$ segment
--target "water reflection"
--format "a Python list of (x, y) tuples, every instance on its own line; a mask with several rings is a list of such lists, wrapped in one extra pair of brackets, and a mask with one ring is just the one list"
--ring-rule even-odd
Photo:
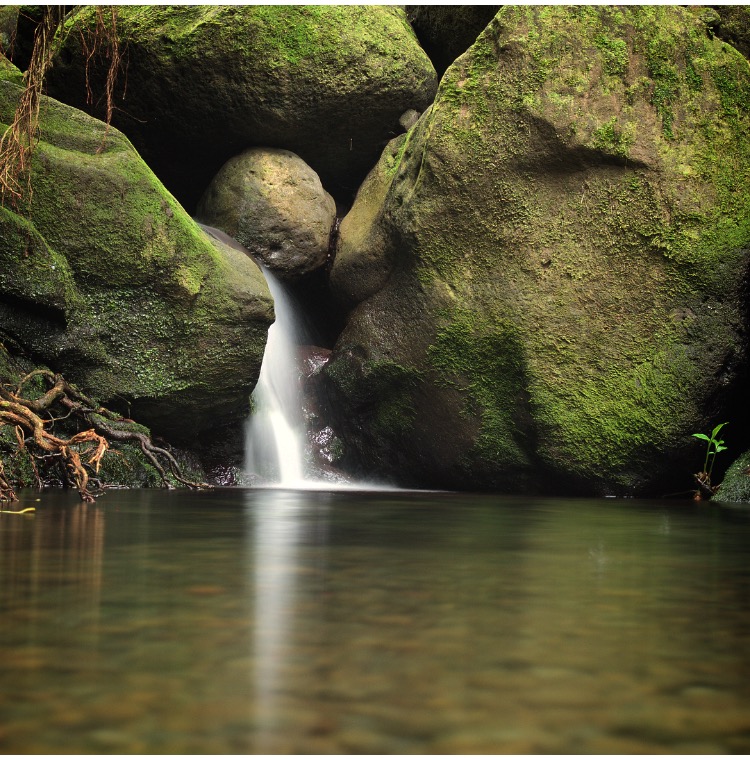
[(66, 612), (64, 606), (74, 606), (78, 614), (87, 619), (87, 645), (95, 649), (98, 641), (103, 575), (103, 564), (105, 541), (105, 520), (103, 512), (94, 505), (79, 502), (69, 508), (53, 512), (49, 517), (38, 518), (36, 514), (23, 515), (24, 525), (9, 520), (19, 520), (17, 515), (0, 514), (0, 551), (8, 560), (3, 567), (2, 578), (4, 585), (3, 601), (5, 609), (13, 611), (23, 608), (28, 621), (26, 641), (31, 645), (36, 644), (39, 632), (33, 622), (40, 615), (50, 613), (47, 608), (41, 609), (41, 598), (49, 596), (61, 616)]
[(0, 517), (0, 750), (6, 753), (605, 753), (746, 752), (750, 747), (750, 656), (746, 646), (750, 623), (749, 523), (747, 510), (636, 502), (536, 500), (448, 494), (367, 494), (252, 490), (206, 494), (112, 493), (94, 506), (63, 498), (45, 501), (34, 517)]

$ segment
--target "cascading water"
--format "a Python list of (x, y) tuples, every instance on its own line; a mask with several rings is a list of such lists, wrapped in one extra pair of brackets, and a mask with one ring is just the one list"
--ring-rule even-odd
[[(307, 378), (325, 362), (326, 349), (315, 348), (316, 340), (297, 304), (284, 285), (265, 267), (261, 266), (274, 302), (275, 321), (269, 329), (259, 378), (252, 396), (252, 413), (246, 423), (244, 472), (248, 484), (293, 489), (382, 489), (386, 486), (360, 481), (354, 482), (335, 466), (330, 447), (336, 436), (330, 426), (322, 426), (318, 416), (318, 427), (308, 430), (308, 418), (316, 416), (315, 403), (311, 406), (309, 392), (306, 404), (302, 384), (302, 363)], [(198, 223), (206, 233), (223, 243), (250, 255), (238, 242), (219, 229)], [(306, 346), (304, 360), (298, 356), (301, 346)]]
[(262, 483), (293, 488), (305, 486), (304, 459), (306, 433), (302, 412), (301, 393), (296, 353), (303, 327), (298, 318), (292, 301), (284, 287), (272, 273), (263, 267), (264, 274), (273, 297), (276, 318), (269, 331), (258, 382), (252, 396), (253, 411), (246, 425), (245, 470), (247, 476)]

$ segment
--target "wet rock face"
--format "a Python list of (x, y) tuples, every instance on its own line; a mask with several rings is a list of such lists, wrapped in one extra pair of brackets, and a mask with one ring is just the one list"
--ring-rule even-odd
[[(317, 171), (330, 192), (349, 201), (398, 125), (399, 116), (407, 109), (423, 110), (433, 99), (437, 83), (434, 68), (417, 41), (402, 8), (383, 6), (121, 6), (118, 10), (118, 32), (127, 53), (127, 89), (123, 91), (124, 78), (117, 90), (114, 123), (129, 137), (149, 165), (190, 213), (213, 176), (229, 158), (250, 146), (266, 145), (293, 150)], [(48, 76), (49, 95), (86, 110), (85, 59), (78, 34), (71, 34)], [(89, 76), (94, 92), (102, 92), (106, 67), (95, 60)], [(79, 23), (95, 25), (94, 8), (84, 10)]]
[(316, 346), (307, 345), (298, 347), (297, 364), (300, 375), (300, 381), (303, 417), (307, 431), (308, 471), (313, 478), (331, 481), (346, 481), (346, 477), (340, 469), (342, 450), (341, 442), (329, 423), (331, 412), (325, 396), (322, 371), (330, 359), (331, 350)]
[(340, 258), (331, 273), (333, 291), (349, 300), (350, 318), (324, 371), (346, 451), (362, 470), (410, 478), (424, 485), (602, 493), (662, 493), (680, 490), (684, 472), (693, 472), (691, 433), (725, 420), (730, 388), (737, 384), (747, 353), (745, 301), (750, 240), (750, 196), (745, 178), (750, 167), (750, 68), (739, 52), (711, 36), (700, 14), (678, 7), (505, 7), (466, 53), (444, 74), (435, 103), (408, 133), (388, 147), (341, 227)]
[(335, 201), (323, 188), (317, 174), (300, 158), (289, 151), (269, 148), (252, 148), (226, 162), (209, 186), (198, 205), (197, 217), (206, 223), (222, 230), (238, 241), (280, 278), (287, 281), (295, 281), (323, 266), (327, 260), (331, 230), (336, 216)]

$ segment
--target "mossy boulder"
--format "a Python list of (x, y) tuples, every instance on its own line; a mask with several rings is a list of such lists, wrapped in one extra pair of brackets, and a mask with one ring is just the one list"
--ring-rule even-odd
[[(410, 107), (422, 111), (434, 98), (436, 79), (434, 68), (420, 46), (401, 8), (384, 6), (247, 6), (121, 6), (118, 10), (117, 32), (127, 55), (127, 91), (118, 86), (114, 122), (129, 138), (163, 182), (191, 212), (212, 177), (229, 158), (252, 146), (280, 147), (297, 153), (320, 175), (325, 187), (335, 195), (351, 196), (397, 127), (399, 116)], [(78, 34), (71, 34), (48, 77), (49, 95), (86, 110), (85, 67)], [(103, 93), (104, 62), (91, 68), (92, 91)], [(86, 7), (74, 21), (90, 28), (96, 23), (96, 11)]]
[[(444, 74), (435, 103), (395, 149), (386, 151), (377, 170), (381, 207), (351, 210), (373, 220), (362, 245), (351, 232), (341, 247), (357, 247), (366, 261), (369, 238), (391, 241), (377, 257), (382, 287), (354, 308), (326, 369), (328, 389), (351, 460), (364, 471), (433, 486), (608, 493), (662, 493), (682, 489), (693, 451), (691, 433), (743, 412), (726, 408), (747, 359), (745, 302), (750, 239), (750, 66), (734, 48), (712, 37), (700, 15), (679, 7), (503, 7), (474, 45)], [(357, 287), (345, 274), (356, 269), (349, 260), (335, 285), (339, 291)]]
[[(154, 176), (124, 135), (91, 117), (50, 98), (41, 99), (40, 140), (33, 153), (30, 205), (0, 210), (0, 339), (8, 339), (103, 403), (142, 421), (159, 434), (187, 444), (202, 434), (241, 421), (259, 371), (268, 326), (274, 317), (271, 297), (259, 268), (249, 257), (209, 239)], [(0, 123), (9, 124), (21, 91), (14, 83), (0, 80)]]
[(722, 481), (719, 489), (713, 500), (725, 502), (750, 502), (750, 450), (736, 459), (728, 469)]
[[(0, 79), (11, 81), (19, 85), (23, 84), (23, 74), (18, 67), (13, 64), (7, 57), (0, 52)], [(3, 37), (2, 26), (2, 16), (0, 13), (0, 41)], [(0, 43), (0, 51), (6, 48)]]
[(336, 215), (336, 206), (332, 197), (324, 190), (317, 174), (300, 158), (289, 151), (271, 148), (251, 148), (230, 159), (214, 178), (198, 204), (197, 216), (200, 220), (229, 234), (281, 279), (294, 282), (325, 265), (328, 259), (330, 237)]
[(398, 167), (407, 137), (402, 135), (388, 144), (379, 162), (368, 175), (359, 190), (352, 208), (341, 221), (336, 243), (335, 256), (329, 276), (330, 289), (340, 304), (348, 309), (382, 289), (390, 275), (393, 263), (394, 251), (393, 237), (387, 224), (383, 223), (386, 196), (393, 180), (394, 171)]

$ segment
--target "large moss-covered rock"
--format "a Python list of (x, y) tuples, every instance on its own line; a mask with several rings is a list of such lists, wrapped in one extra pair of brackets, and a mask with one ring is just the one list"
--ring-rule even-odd
[(328, 258), (330, 237), (336, 214), (335, 201), (323, 188), (318, 175), (301, 159), (289, 151), (270, 148), (251, 148), (230, 159), (214, 178), (198, 204), (197, 217), (206, 223), (223, 231), (240, 243), (281, 279), (295, 281), (325, 265)]
[[(326, 370), (341, 435), (366, 471), (450, 487), (554, 488), (607, 493), (658, 492), (692, 472), (690, 433), (727, 418), (726, 400), (745, 360), (744, 304), (750, 237), (750, 67), (735, 49), (710, 36), (699, 14), (675, 7), (549, 7), (504, 7), (470, 50), (444, 74), (435, 104), (378, 167), (380, 207), (351, 209), (374, 222), (360, 244), (350, 235), (340, 245), (357, 247), (366, 260), (370, 239), (391, 241), (377, 257), (383, 286), (354, 309)], [(338, 291), (356, 292), (351, 250), (342, 270), (332, 272)]]
[(379, 161), (367, 177), (358, 192), (353, 207), (340, 223), (333, 265), (329, 277), (329, 285), (333, 294), (343, 306), (350, 307), (366, 299), (381, 289), (387, 281), (393, 266), (394, 252), (393, 236), (383, 218), (386, 206), (385, 201), (407, 138), (404, 134), (389, 143)]
[[(329, 192), (350, 197), (397, 127), (399, 116), (410, 107), (421, 111), (432, 101), (436, 86), (435, 70), (419, 45), (402, 8), (382, 6), (120, 6), (117, 30), (127, 55), (126, 95), (117, 98), (114, 122), (131, 139), (149, 165), (190, 212), (215, 173), (232, 156), (251, 146), (282, 147), (298, 154), (317, 171)], [(79, 35), (72, 34), (48, 77), (49, 95), (86, 109), (84, 68)], [(104, 63), (91, 69), (92, 90), (102, 93)], [(92, 27), (96, 14), (93, 6), (80, 13), (77, 22)]]
[[(262, 361), (267, 328), (273, 317), (271, 298), (260, 270), (249, 257), (209, 239), (162, 186), (122, 134), (79, 111), (49, 98), (42, 98), (40, 140), (33, 154), (31, 205), (21, 214), (8, 207), (0, 209), (0, 338), (12, 341), (104, 403), (133, 415), (158, 433), (184, 442), (242, 419)], [(0, 80), (0, 123), (10, 123), (21, 88)]]

